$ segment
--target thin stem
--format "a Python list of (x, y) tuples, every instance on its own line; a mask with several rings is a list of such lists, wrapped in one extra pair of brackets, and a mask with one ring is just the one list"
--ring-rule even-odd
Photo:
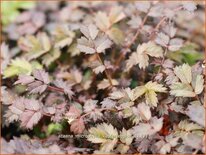
[[(106, 70), (104, 70), (108, 80), (109, 80), (110, 85), (113, 86), (112, 79), (110, 74), (106, 68), (104, 69)], [(100, 56), (99, 53), (96, 52), (96, 55), (101, 64), (105, 66), (105, 65)]]
[[(168, 48), (166, 48), (164, 52), (164, 54), (160, 64), (160, 66), (156, 75), (160, 73), (163, 67), (163, 65), (165, 61), (165, 57), (168, 51)], [(153, 75), (152, 79), (156, 78), (155, 77), (155, 75)]]
[[(48, 85), (47, 88), (48, 90), (55, 91), (63, 93), (66, 93), (63, 91), (65, 90), (61, 88)], [(81, 101), (73, 96), (70, 97), (75, 101), (79, 103), (81, 103)]]
[(147, 20), (149, 11), (148, 12), (145, 16), (142, 23), (138, 29), (137, 30), (135, 34), (135, 35), (132, 40), (127, 46), (127, 48), (131, 48), (130, 47), (135, 41), (140, 33), (140, 31), (144, 25)]
[(61, 88), (56, 87), (48, 85), (47, 88), (48, 90), (62, 92), (60, 93), (64, 93), (64, 90)]
[[(154, 34), (149, 37), (151, 38), (149, 39), (154, 40), (156, 32), (158, 32), (158, 31), (163, 23), (164, 23), (166, 19), (167, 19), (169, 18), (165, 16), (163, 17), (162, 18), (157, 24), (154, 29), (155, 30), (151, 33)], [(182, 5), (181, 7), (179, 7), (173, 10), (175, 12), (176, 12), (182, 9)]]
[(150, 11), (148, 11), (143, 20), (142, 25), (141, 23), (140, 27), (138, 27), (136, 32), (130, 43), (128, 43), (125, 47), (124, 51), (121, 52), (121, 54), (117, 60), (115, 64), (115, 66), (119, 66), (120, 63), (125, 56), (125, 54), (126, 50), (130, 49), (130, 48), (137, 38), (139, 36), (140, 32), (140, 31), (144, 25), (147, 20), (149, 12)]

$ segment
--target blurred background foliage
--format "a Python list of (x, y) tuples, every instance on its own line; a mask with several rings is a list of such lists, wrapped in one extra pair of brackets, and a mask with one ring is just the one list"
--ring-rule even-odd
[[(199, 19), (202, 19), (203, 7), (197, 14), (201, 16), (200, 18), (193, 19), (190, 22), (182, 18), (185, 16), (181, 16), (177, 19), (177, 26), (181, 25), (180, 29), (177, 34), (180, 37), (188, 39), (184, 46), (177, 51), (169, 52), (168, 53), (167, 57), (179, 63), (187, 63), (193, 65), (200, 60), (204, 60), (204, 50), (202, 45), (204, 45), (204, 33), (205, 25), (202, 24)], [(3, 26), (3, 28), (7, 28), (7, 26), (13, 23), (20, 14), (26, 10), (31, 10), (41, 6), (39, 5), (42, 2), (29, 1), (1, 1), (1, 14), (2, 16), (1, 23)], [(66, 122), (56, 123), (47, 122), (48, 127), (44, 131), (44, 125), (36, 125), (33, 131), (35, 135), (40, 138), (44, 138), (50, 135), (55, 134), (62, 131), (63, 129), (66, 130)], [(26, 72), (31, 72), (31, 68), (44, 68), (38, 62), (34, 61), (31, 62), (31, 65), (26, 63), (23, 61), (19, 61), (15, 60), (14, 63), (19, 65), (14, 65), (10, 67), (8, 73), (6, 77), (10, 77), (14, 75), (17, 75), (25, 71), (25, 68), (30, 68)], [(13, 136), (8, 133), (15, 135), (20, 135), (20, 133), (25, 131), (21, 131), (15, 124), (11, 124), (10, 128), (5, 126), (3, 131), (8, 138), (8, 139)], [(71, 60), (73, 62), (73, 58), (66, 52), (61, 54), (59, 58), (60, 62)], [(69, 4), (65, 3), (57, 4), (61, 2), (51, 4), (57, 6), (60, 10)], [(85, 81), (90, 78), (92, 73), (86, 70), (83, 77)], [(132, 79), (130, 87), (133, 88), (137, 86), (138, 84), (136, 79)], [(54, 63), (49, 66), (49, 71), (54, 70), (57, 64)], [(191, 35), (188, 30), (196, 32), (198, 34)], [(23, 88), (19, 88), (15, 87), (20, 93)], [(11, 45), (14, 42), (10, 41), (6, 42)], [(188, 41), (190, 36), (192, 38), (192, 42)], [(46, 4), (45, 7), (52, 7), (48, 4)], [(124, 37), (122, 36), (117, 39), (121, 39)], [(52, 16), (52, 14), (48, 14), (47, 16)], [(115, 28), (115, 33), (118, 33)], [(11, 131), (7, 130), (10, 129)]]
[(36, 3), (35, 1), (2, 1), (1, 4), (1, 10), (2, 18), (1, 20), (3, 25), (6, 25), (14, 21), (16, 17), (20, 14), (20, 9), (25, 9), (23, 10), (34, 8)]

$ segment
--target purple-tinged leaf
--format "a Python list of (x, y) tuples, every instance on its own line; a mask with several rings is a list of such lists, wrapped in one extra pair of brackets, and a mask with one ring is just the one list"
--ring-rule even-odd
[(82, 118), (75, 120), (71, 123), (70, 130), (76, 134), (80, 134), (84, 131), (85, 127), (84, 122)]
[(63, 89), (65, 94), (71, 99), (71, 98), (74, 94), (74, 92), (72, 90), (72, 85), (67, 83), (62, 80), (56, 80), (55, 82), (54, 80), (54, 85), (58, 87)]
[(33, 73), (34, 77), (39, 80), (45, 83), (45, 84), (49, 84), (50, 82), (49, 76), (48, 73), (43, 70), (34, 70)]
[(26, 111), (22, 113), (20, 118), (21, 122), (21, 126), (24, 127), (29, 128), (27, 129), (32, 129), (34, 125), (36, 125), (39, 121), (42, 116), (41, 112), (40, 111), (36, 111), (26, 110)]
[(19, 75), (18, 80), (13, 84), (17, 85), (16, 84), (26, 85), (30, 83), (34, 82), (35, 79), (33, 79), (35, 78), (29, 75)]
[(39, 81), (35, 81), (29, 84), (28, 85), (28, 91), (31, 93), (37, 93), (41, 94), (42, 93), (47, 89), (47, 85), (43, 84), (43, 82)]

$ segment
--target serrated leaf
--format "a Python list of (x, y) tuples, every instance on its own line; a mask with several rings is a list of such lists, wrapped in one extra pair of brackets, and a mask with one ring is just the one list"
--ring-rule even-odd
[(96, 13), (95, 18), (95, 20), (94, 18), (96, 24), (101, 30), (105, 32), (110, 29), (112, 25), (120, 21), (124, 18), (125, 18), (125, 13), (124, 15), (123, 8), (120, 6), (115, 6), (111, 8), (109, 15), (108, 15), (104, 12), (100, 11)]
[(163, 49), (159, 46), (154, 43), (155, 42), (150, 41), (146, 43), (142, 43), (144, 44), (138, 46), (135, 55), (133, 52), (132, 54), (127, 61), (126, 68), (128, 70), (133, 66), (137, 64), (139, 64), (139, 67), (145, 69), (149, 64), (149, 56), (154, 57), (158, 57), (156, 58), (163, 57)]
[(132, 143), (133, 139), (132, 133), (131, 130), (127, 130), (123, 128), (120, 134), (120, 141), (123, 143), (127, 145), (130, 145)]
[(27, 110), (26, 111), (22, 113), (20, 118), (21, 122), (21, 126), (24, 127), (29, 128), (27, 129), (32, 129), (34, 125), (36, 125), (40, 119), (42, 115), (41, 116), (41, 112), (37, 111), (33, 111)]
[(28, 52), (25, 55), (29, 60), (37, 58), (46, 53), (51, 49), (51, 43), (49, 38), (47, 34), (45, 33), (38, 33), (36, 37), (32, 35), (28, 35), (24, 37), (21, 37), (18, 42), (19, 46), (22, 50)]
[(57, 123), (50, 123), (48, 126), (46, 134), (49, 135), (54, 134), (52, 133), (56, 133), (62, 131), (63, 127), (61, 124)]
[(146, 102), (148, 105), (152, 105), (156, 107), (158, 102), (157, 95), (154, 91), (150, 90), (145, 93)]
[(188, 111), (186, 113), (190, 118), (191, 120), (199, 124), (204, 127), (205, 125), (205, 110), (203, 106), (201, 105), (189, 105), (188, 107)]
[[(86, 37), (82, 37), (76, 41), (78, 42), (77, 48), (82, 52), (86, 54), (94, 54), (96, 52), (100, 53), (104, 53), (106, 49), (110, 48), (110, 47), (112, 43), (110, 39), (109, 40), (107, 36), (103, 34), (99, 34), (98, 36), (95, 36), (94, 40), (92, 40), (90, 35), (92, 34), (88, 34), (91, 32), (86, 32), (82, 31), (84, 32)], [(94, 34), (92, 35), (97, 35), (98, 34)], [(93, 33), (95, 33), (94, 31)], [(89, 36), (86, 36), (87, 35)], [(87, 38), (88, 37), (90, 38)]]
[(156, 92), (164, 92), (162, 93), (166, 92), (166, 88), (164, 87), (162, 86), (164, 85), (159, 84), (156, 82), (148, 81), (150, 82), (148, 82), (143, 86), (136, 86), (138, 87), (134, 88), (133, 93), (134, 91), (134, 98), (135, 100), (139, 97), (145, 94), (146, 102), (148, 104), (156, 107), (157, 105), (157, 103), (158, 101)]
[(34, 70), (33, 72), (33, 76), (38, 80), (42, 81), (43, 83), (48, 84), (50, 83), (49, 74), (43, 70)]
[(200, 125), (190, 122), (187, 120), (182, 120), (178, 125), (176, 130), (175, 133), (176, 136), (182, 136), (182, 137), (188, 134), (189, 133), (193, 133), (198, 135), (202, 135), (203, 133), (203, 127), (200, 126)]
[(84, 122), (82, 118), (78, 119), (77, 119), (72, 122), (70, 128), (70, 130), (76, 134), (80, 134), (84, 131), (85, 127)]
[(111, 108), (115, 107), (116, 102), (112, 100), (108, 99), (110, 98), (106, 98), (101, 102), (102, 106), (101, 104), (102, 108)]
[[(133, 52), (129, 57), (129, 58), (126, 62), (126, 70), (130, 70), (133, 66), (138, 64), (139, 62), (138, 54), (135, 52)], [(147, 60), (148, 60), (148, 59), (147, 58)]]
[(30, 94), (34, 94), (38, 93), (41, 94), (47, 89), (47, 85), (40, 81), (35, 81), (33, 82), (28, 84), (27, 86), (28, 86), (27, 90), (28, 90)]
[(174, 70), (175, 75), (180, 79), (182, 83), (187, 83), (185, 84), (190, 83), (191, 83), (192, 79), (192, 73), (191, 68), (188, 64), (184, 64), (181, 66), (175, 67)]
[(78, 43), (77, 48), (82, 52), (84, 52), (86, 54), (94, 54), (95, 52), (95, 50), (92, 46), (92, 42), (88, 40), (84, 37), (82, 37), (76, 41), (78, 41)]
[(23, 113), (21, 113), (20, 118), (21, 122), (21, 126), (24, 127), (29, 128), (27, 129), (32, 129), (34, 125), (36, 125), (42, 116), (40, 109), (41, 109), (41, 105), (37, 100), (31, 99), (24, 99), (22, 104), (26, 105), (25, 106), (25, 109)]
[(180, 97), (195, 97), (196, 94), (193, 92), (193, 89), (190, 85), (182, 83), (177, 82), (177, 83), (172, 84), (170, 87), (171, 91), (170, 92), (171, 95), (174, 95)]
[(95, 39), (97, 36), (99, 31), (95, 25), (93, 24), (91, 24), (87, 26), (81, 26), (80, 30), (84, 35), (85, 36), (89, 39), (95, 40)]
[(124, 97), (125, 95), (125, 93), (124, 92), (119, 90), (116, 90), (109, 94), (111, 96), (108, 98), (112, 99), (116, 100), (114, 99), (120, 99)]
[(54, 83), (54, 85), (58, 87), (63, 89), (65, 94), (71, 99), (71, 98), (74, 94), (74, 92), (72, 90), (72, 85), (62, 80), (55, 80)]
[(98, 64), (100, 65), (96, 67), (92, 70), (96, 73), (94, 74), (98, 74), (104, 72), (105, 68), (105, 66), (100, 64)]
[[(103, 143), (104, 148), (105, 147), (104, 145), (109, 143), (113, 141), (116, 141), (118, 137), (118, 132), (116, 128), (114, 128), (111, 124), (101, 123), (103, 124), (98, 124), (97, 127), (93, 127), (89, 129), (89, 134), (87, 138), (87, 140), (92, 142), (93, 143)], [(109, 149), (106, 150), (112, 150), (113, 148), (113, 147)]]
[(10, 109), (12, 113), (14, 113), (18, 115), (22, 114), (25, 109), (25, 105), (24, 104), (25, 100), (22, 96), (21, 98), (17, 98), (14, 102), (9, 108)]
[(153, 135), (159, 131), (161, 130), (163, 123), (163, 118), (159, 118), (159, 119), (156, 117), (155, 117), (151, 119), (149, 123), (138, 123), (140, 124), (134, 127), (133, 128), (133, 134), (137, 139), (140, 138), (141, 138)]
[(10, 67), (9, 65), (6, 69), (5, 69), (3, 73), (5, 79), (6, 78), (11, 77), (17, 75), (23, 74), (30, 75), (32, 71), (32, 66), (29, 62), (24, 59), (20, 59), (18, 58), (16, 59), (11, 61)]
[(20, 75), (19, 74), (18, 79), (14, 84), (19, 84), (26, 85), (30, 83), (34, 82), (34, 80), (35, 80), (33, 76), (27, 75)]
[(110, 48), (112, 44), (111, 40), (109, 38), (108, 39), (106, 35), (101, 35), (103, 36), (99, 36), (95, 41), (96, 51), (99, 53), (104, 53), (106, 49)]
[(138, 111), (140, 115), (143, 119), (148, 121), (148, 119), (149, 121), (152, 115), (150, 109), (151, 108), (144, 103), (140, 103), (140, 105), (139, 103), (137, 109), (138, 107)]
[(156, 43), (164, 47), (168, 47), (166, 46), (168, 45), (170, 40), (169, 36), (162, 32), (158, 33), (156, 38), (155, 41)]
[(81, 112), (75, 105), (71, 105), (73, 106), (70, 106), (69, 110), (65, 115), (68, 120), (69, 125), (72, 121), (73, 121), (78, 117), (80, 116)]
[(51, 50), (42, 57), (42, 62), (45, 66), (49, 67), (48, 66), (60, 57), (61, 53), (61, 51), (57, 48)]
[(148, 81), (150, 82), (146, 83), (145, 88), (146, 86), (147, 90), (152, 90), (156, 92), (166, 92), (166, 88), (162, 86), (164, 85), (160, 84), (159, 84), (156, 82)]
[(102, 143), (100, 147), (100, 151), (104, 152), (105, 154), (105, 152), (108, 153), (112, 150), (113, 150), (113, 149), (115, 146), (117, 142), (117, 139), (112, 139), (114, 140), (109, 140), (104, 143)]
[(192, 87), (195, 89), (195, 93), (198, 94), (199, 94), (203, 91), (204, 87), (204, 79), (202, 75), (197, 75), (196, 78), (195, 82), (195, 86)]
[(75, 36), (75, 33), (69, 30), (69, 27), (66, 25), (58, 25), (51, 33), (54, 37), (55, 42), (54, 47), (55, 48), (62, 48), (66, 46), (69, 46), (72, 42)]
[(97, 121), (97, 120), (102, 118), (103, 114), (98, 110), (97, 110), (96, 106), (97, 108), (97, 102), (99, 101), (96, 100), (92, 100), (90, 99), (86, 101), (83, 108), (84, 108), (84, 112), (87, 113), (91, 114), (89, 116), (89, 118), (95, 120), (93, 121)]

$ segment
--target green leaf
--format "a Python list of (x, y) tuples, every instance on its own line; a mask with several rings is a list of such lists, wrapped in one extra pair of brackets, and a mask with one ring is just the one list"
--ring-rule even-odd
[(58, 132), (62, 131), (63, 128), (61, 124), (57, 123), (52, 123), (48, 125), (47, 132), (46, 131), (47, 136)]
[(195, 64), (198, 60), (203, 60), (204, 56), (204, 54), (198, 51), (197, 52), (197, 48), (198, 48), (196, 44), (190, 43), (186, 43), (184, 46), (177, 51), (172, 52), (168, 52), (167, 56), (171, 59), (172, 59), (178, 62), (183, 63), (181, 62), (187, 63), (191, 65)]
[(157, 95), (155, 92), (156, 91), (150, 90), (149, 90), (145, 93), (146, 103), (149, 105), (151, 105), (156, 107), (158, 102)]
[(14, 21), (19, 14), (19, 10), (17, 9), (29, 9), (34, 7), (36, 2), (28, 1), (30, 2), (22, 1), (2, 1), (1, 4), (2, 21), (2, 22), (5, 26), (6, 25)]
[(135, 88), (134, 89), (133, 93), (134, 91), (134, 98), (136, 99), (144, 94), (147, 90), (145, 87), (146, 86), (139, 86)]
[(41, 65), (36, 61), (32, 61), (31, 63), (24, 59), (16, 58), (18, 59), (12, 60), (11, 59), (11, 63), (3, 72), (4, 78), (6, 78), (22, 74), (30, 75), (31, 74), (33, 70), (38, 69), (42, 69), (42, 65)]
[(33, 129), (35, 136), (36, 136), (43, 139), (44, 138), (46, 138), (46, 136), (45, 132), (42, 132), (40, 126), (36, 125), (36, 127), (35, 125)]
[(3, 73), (5, 79), (6, 78), (11, 77), (17, 75), (23, 74), (30, 75), (32, 71), (32, 66), (29, 62), (24, 59), (20, 59), (18, 58), (16, 59), (11, 61), (10, 67), (9, 65), (6, 69), (5, 69)]
[(130, 86), (131, 88), (135, 88), (137, 86), (138, 82), (136, 80), (132, 80)]
[(31, 61), (32, 71), (36, 69), (43, 69), (43, 66), (37, 61)]
[(135, 100), (141, 96), (145, 94), (146, 102), (148, 104), (156, 107), (157, 105), (157, 103), (158, 101), (156, 92), (164, 92), (162, 93), (166, 92), (166, 88), (162, 86), (164, 85), (160, 84), (159, 84), (156, 82), (148, 81), (150, 82), (148, 82), (143, 86), (139, 86), (133, 89), (134, 94), (134, 98)]

